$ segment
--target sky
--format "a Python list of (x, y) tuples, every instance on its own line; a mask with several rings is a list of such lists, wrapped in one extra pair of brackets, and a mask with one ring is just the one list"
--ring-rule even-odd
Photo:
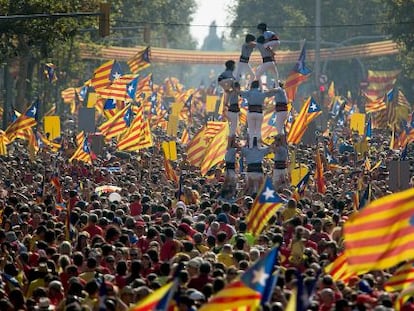
[[(223, 26), (227, 25), (232, 21), (227, 18), (228, 14), (227, 10), (230, 5), (235, 1), (233, 0), (196, 0), (197, 5), (198, 7), (196, 12), (193, 17), (192, 25), (205, 25), (203, 26), (191, 26), (190, 31), (192, 35), (198, 42), (198, 48), (202, 45), (204, 39), (207, 35), (209, 30), (208, 26), (215, 20), (218, 26)], [(221, 36), (222, 32), (229, 32), (229, 28), (223, 28), (219, 27), (217, 30), (218, 35)]]

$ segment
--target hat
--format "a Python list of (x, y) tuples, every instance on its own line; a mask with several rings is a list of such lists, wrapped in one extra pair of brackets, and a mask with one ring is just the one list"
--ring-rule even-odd
[(196, 301), (199, 300), (205, 300), (205, 296), (202, 292), (195, 290), (193, 291), (189, 294), (189, 298), (192, 300)]
[(40, 297), (39, 300), (38, 304), (35, 308), (35, 310), (55, 310), (55, 307), (52, 305), (51, 304), (50, 299), (46, 297)]

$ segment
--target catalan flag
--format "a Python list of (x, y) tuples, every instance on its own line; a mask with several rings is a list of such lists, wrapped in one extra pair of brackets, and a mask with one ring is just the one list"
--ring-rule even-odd
[[(107, 98), (109, 98), (120, 101), (126, 101), (130, 99), (127, 93), (128, 87), (129, 84), (137, 77), (136, 75), (126, 74), (127, 75), (123, 75), (116, 79), (109, 85), (103, 88), (96, 90), (96, 93), (100, 95), (103, 98), (109, 99)], [(136, 90), (136, 85), (135, 88)]]
[(61, 190), (62, 192), (62, 187), (60, 181), (59, 175), (56, 171), (52, 176), (50, 180), (51, 184), (55, 187), (56, 193), (56, 202), (59, 203), (63, 203), (63, 200)]
[(54, 82), (58, 80), (56, 73), (56, 66), (52, 63), (46, 63), (45, 66), (44, 73), (46, 78), (50, 83)]
[(137, 92), (138, 82), (138, 76), (136, 76), (127, 84), (126, 88), (126, 92), (130, 100), (135, 101)]
[(248, 310), (256, 310), (260, 305), (261, 299), (264, 294), (266, 287), (273, 272), (274, 266), (276, 262), (278, 252), (277, 248), (274, 248), (254, 264), (241, 276), (240, 280), (234, 281), (218, 292), (206, 303), (199, 308), (199, 311), (235, 310), (239, 310), (244, 307)]
[(304, 195), (307, 185), (308, 184), (311, 172), (309, 171), (299, 182), (296, 186), (295, 189), (294, 194), (291, 196), (298, 201), (304, 196)]
[(129, 126), (130, 123), (133, 116), (131, 105), (131, 103), (119, 111), (113, 117), (102, 124), (98, 127), (99, 131), (104, 135), (106, 139), (110, 139), (110, 138), (119, 136), (125, 132)]
[(412, 260), (402, 265), (394, 272), (392, 277), (387, 280), (384, 285), (384, 289), (388, 292), (402, 291), (403, 290), (407, 288), (414, 283), (414, 261)]
[(187, 128), (184, 128), (182, 133), (180, 141), (182, 145), (187, 145), (189, 141), (190, 140), (189, 135)]
[(210, 141), (206, 150), (202, 161), (200, 165), (200, 170), (202, 175), (205, 176), (210, 169), (221, 162), (224, 161), (224, 157), (227, 149), (228, 144), (228, 140), (229, 128), (227, 122), (219, 122), (221, 123), (220, 127), (214, 136)]
[(354, 276), (356, 276), (357, 275), (353, 272), (349, 271), (348, 263), (346, 258), (345, 253), (342, 253), (331, 263), (325, 267), (325, 272), (332, 276), (333, 280), (337, 282), (340, 281), (345, 282), (343, 283), (348, 284), (349, 280)]
[(363, 94), (366, 100), (365, 103), (365, 109), (366, 113), (372, 113), (380, 111), (386, 109), (386, 104), (384, 100), (384, 96), (378, 97), (379, 98), (374, 98), (370, 97), (364, 93)]
[(88, 142), (88, 137), (85, 135), (83, 142), (77, 149), (70, 159), (68, 160), (71, 162), (74, 160), (76, 160), (92, 164), (92, 160), (91, 153)]
[(334, 81), (331, 81), (331, 82), (328, 89), (328, 95), (329, 99), (331, 99), (332, 100), (335, 96), (335, 86)]
[(36, 125), (37, 121), (39, 105), (40, 104), (39, 100), (36, 100), (26, 111), (25, 113), (20, 115), (15, 121), (8, 126), (5, 132), (9, 140), (12, 141), (15, 139), (18, 132), (32, 127)]
[(326, 186), (324, 174), (324, 169), (319, 150), (317, 150), (316, 153), (316, 159), (315, 176), (315, 180), (317, 192), (320, 193), (324, 194), (326, 191)]
[(146, 148), (153, 146), (153, 142), (150, 129), (148, 120), (144, 120), (143, 115), (143, 106), (140, 106), (136, 111), (136, 115), (134, 119), (127, 130), (118, 141), (117, 148), (119, 150), (130, 151), (134, 151)]
[[(414, 297), (414, 284), (413, 284), (408, 287), (400, 292), (394, 303), (394, 309), (397, 311), (404, 310), (403, 308), (404, 306), (408, 301), (411, 297)], [(410, 308), (411, 309), (406, 309), (408, 310), (412, 309)]]
[(285, 201), (277, 194), (272, 183), (272, 181), (268, 176), (262, 186), (256, 197), (252, 207), (246, 219), (248, 231), (251, 232), (254, 236), (258, 236), (263, 230), (269, 220), (276, 212), (282, 205)]
[(305, 63), (306, 55), (306, 49), (305, 44), (303, 46), (297, 62), (295, 66), (289, 75), (285, 83), (285, 88), (287, 96), (290, 102), (294, 101), (296, 94), (297, 89), (300, 84), (307, 80), (311, 72), (310, 68), (307, 68)]
[(91, 86), (93, 86), (96, 91), (97, 91), (108, 86), (115, 80), (121, 77), (122, 73), (122, 71), (119, 63), (113, 60), (111, 60), (103, 64), (96, 69), (95, 70), (93, 76), (91, 80)]
[(381, 71), (376, 71), (368, 70), (368, 76), (367, 78), (368, 86), (365, 92), (368, 97), (374, 98), (378, 98), (384, 94), (389, 90), (394, 87), (394, 85), (401, 70)]
[(10, 141), (7, 137), (4, 131), (0, 130), (0, 155), (8, 155), (7, 146), (10, 142)]
[(175, 182), (173, 183), (177, 185), (178, 185), (179, 180), (177, 175), (174, 169), (171, 164), (170, 160), (164, 155), (164, 164), (165, 174), (168, 180)]
[(207, 140), (204, 135), (207, 127), (203, 127), (196, 133), (187, 146), (187, 154), (188, 160), (193, 166), (200, 167), (202, 160), (203, 160), (207, 145)]
[(345, 236), (346, 253), (350, 270), (356, 272), (383, 269), (389, 268), (403, 261), (414, 259), (414, 241), (411, 236), (414, 232), (412, 217), (414, 213), (414, 188), (406, 191), (393, 194), (374, 201), (367, 206), (358, 213), (351, 216), (345, 224), (344, 229)]
[(316, 287), (319, 275), (316, 276), (315, 280), (305, 286), (302, 276), (300, 272), (296, 272), (296, 286), (292, 289), (290, 297), (286, 307), (284, 311), (303, 311), (308, 310), (308, 305), (309, 307), (311, 301), (311, 297), (315, 295)]
[(150, 61), (150, 47), (148, 47), (141, 51), (140, 51), (130, 59), (126, 62), (129, 66), (132, 73), (137, 73), (142, 70), (150, 66), (151, 62)]
[(325, 149), (325, 157), (327, 164), (327, 169), (333, 171), (342, 169), (342, 167), (334, 156), (328, 149), (325, 145), (324, 151)]
[(62, 147), (61, 144), (57, 143), (54, 142), (50, 140), (44, 135), (38, 131), (37, 130), (36, 135), (37, 141), (39, 148), (44, 148), (48, 149), (53, 152), (58, 152), (61, 148)]
[(171, 282), (167, 284), (156, 290), (152, 293), (141, 300), (135, 305), (129, 308), (129, 311), (147, 311), (154, 310), (167, 311), (168, 309), (169, 303), (174, 295), (176, 291), (177, 285), (176, 287), (176, 282)]
[(298, 144), (302, 138), (309, 124), (318, 116), (323, 113), (320, 107), (312, 97), (309, 97), (305, 102), (301, 110), (296, 118), (293, 122), (288, 134), (287, 139), (288, 142), (294, 144)]

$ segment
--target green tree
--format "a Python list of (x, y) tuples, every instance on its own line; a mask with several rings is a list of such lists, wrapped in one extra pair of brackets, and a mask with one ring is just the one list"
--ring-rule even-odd
[(79, 29), (96, 23), (97, 18), (28, 18), (31, 14), (56, 13), (83, 12), (98, 11), (98, 2), (94, 0), (90, 1), (74, 0), (69, 1), (61, 0), (46, 1), (40, 0), (0, 0), (0, 9), (1, 15), (26, 15), (26, 18), (5, 20), (0, 21), (0, 59), (5, 65), (5, 80), (12, 79), (10, 71), (16, 71), (17, 73), (14, 85), (10, 84), (15, 91), (15, 107), (19, 110), (23, 110), (27, 102), (32, 101), (34, 95), (46, 98), (44, 93), (47, 88), (43, 85), (43, 63), (52, 62), (59, 68), (66, 68), (62, 75), (68, 79), (68, 69), (75, 51), (73, 40)]
[[(191, 37), (189, 27), (192, 21), (192, 14), (195, 12), (196, 4), (194, 0), (183, 0), (179, 1), (169, 0), (143, 0), (139, 1), (131, 0), (118, 0), (113, 2), (114, 33), (119, 45), (126, 46), (143, 45), (147, 44), (155, 46), (161, 46), (173, 48), (191, 49), (196, 47), (196, 43)], [(146, 27), (149, 31), (150, 35), (150, 42), (144, 42), (144, 30)]]
[(397, 42), (401, 50), (401, 54), (397, 57), (401, 62), (405, 75), (411, 79), (414, 79), (414, 34), (413, 27), (414, 21), (413, 17), (414, 7), (414, 0), (386, 0), (387, 9), (386, 20), (387, 22), (384, 27), (387, 32), (392, 35), (393, 40)]

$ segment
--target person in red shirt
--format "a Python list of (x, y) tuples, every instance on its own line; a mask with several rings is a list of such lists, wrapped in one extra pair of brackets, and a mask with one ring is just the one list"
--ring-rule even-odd
[(205, 261), (201, 263), (199, 270), (199, 275), (191, 278), (187, 286), (189, 288), (193, 288), (199, 291), (202, 291), (204, 287), (207, 283), (212, 283), (213, 279), (210, 275), (211, 269), (211, 265), (209, 262)]
[(142, 214), (142, 210), (141, 197), (139, 193), (136, 193), (131, 196), (131, 202), (129, 206), (130, 211), (130, 215), (134, 217), (139, 216)]
[(169, 261), (172, 257), (173, 259), (174, 255), (180, 251), (179, 243), (180, 242), (175, 239), (174, 230), (171, 228), (165, 228), (164, 233), (165, 237), (165, 241), (162, 246), (160, 252), (160, 260), (163, 261)]
[(98, 216), (95, 214), (91, 213), (88, 218), (88, 222), (87, 226), (82, 230), (89, 233), (91, 240), (94, 236), (98, 235), (103, 236), (103, 229), (99, 226), (97, 224), (98, 220)]

